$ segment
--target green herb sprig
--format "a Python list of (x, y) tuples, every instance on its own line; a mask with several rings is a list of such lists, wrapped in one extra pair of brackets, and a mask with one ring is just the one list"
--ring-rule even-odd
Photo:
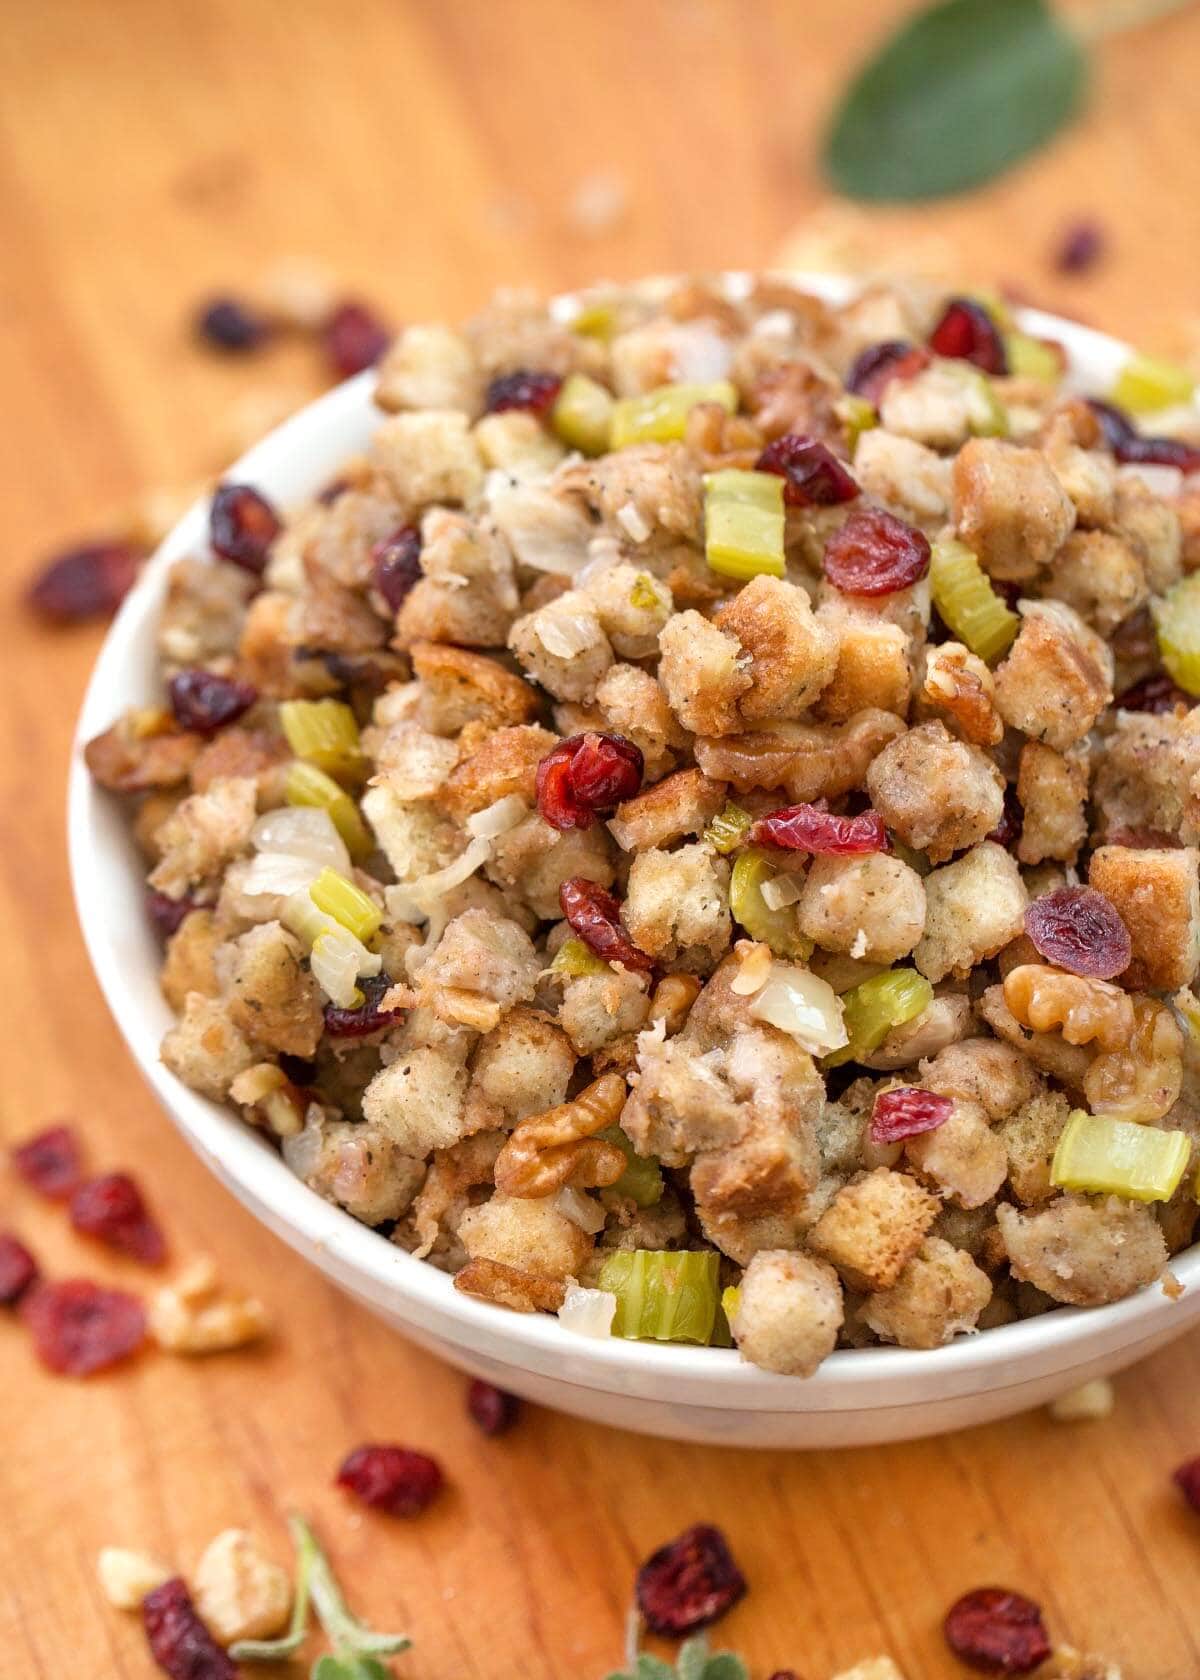
[(749, 1680), (748, 1669), (741, 1658), (728, 1651), (710, 1652), (706, 1636), (700, 1634), (684, 1642), (678, 1651), (674, 1667), (664, 1660), (647, 1653), (637, 1654), (632, 1668), (611, 1673), (605, 1680)]

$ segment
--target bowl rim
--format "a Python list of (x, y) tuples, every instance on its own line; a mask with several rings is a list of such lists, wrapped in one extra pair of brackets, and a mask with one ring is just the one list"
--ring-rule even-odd
[[(207, 555), (207, 495), (191, 505), (149, 560), (105, 637), (87, 686), (73, 741), (68, 784), (68, 853), (76, 911), (91, 963), (112, 1015), (141, 1073), (190, 1146), (249, 1209), (301, 1255), (316, 1247), (343, 1280), (352, 1273), (364, 1281), (368, 1299), (385, 1296), (466, 1349), (500, 1343), (515, 1362), (545, 1367), (569, 1356), (574, 1372), (589, 1368), (588, 1387), (603, 1388), (650, 1380), (664, 1389), (703, 1383), (706, 1401), (758, 1410), (818, 1410), (823, 1389), (891, 1405), (915, 1385), (927, 1394), (995, 1367), (1002, 1388), (1004, 1372), (1053, 1347), (1067, 1367), (1087, 1342), (1148, 1340), (1174, 1303), (1157, 1284), (1113, 1305), (1091, 1308), (1062, 1307), (923, 1351), (886, 1347), (834, 1351), (804, 1384), (743, 1362), (736, 1350), (581, 1337), (566, 1330), (553, 1315), (510, 1313), (455, 1290), (450, 1275), (400, 1249), (309, 1188), (233, 1110), (185, 1086), (159, 1061), (159, 1032), (144, 1015), (135, 994), (128, 949), (94, 910), (105, 902), (106, 882), (128, 867), (117, 846), (104, 843), (102, 815), (115, 801), (91, 780), (81, 748), (125, 706), (147, 696), (131, 692), (127, 672), (134, 646), (159, 608), (170, 566), (185, 555)], [(264, 485), (273, 494), (295, 447), (319, 445), (323, 472), (284, 499), (313, 493), (352, 449), (344, 436), (380, 423), (371, 398), (375, 375), (369, 369), (303, 407), (242, 456), (223, 476)], [(1060, 341), (1087, 369), (1081, 388), (1112, 378), (1131, 350), (1111, 336), (1039, 310), (1013, 311), (1021, 329)], [(830, 301), (842, 301), (863, 284), (848, 277), (764, 270)], [(1187, 1290), (1200, 1282), (1199, 1243), (1171, 1258), (1171, 1272)], [(731, 296), (740, 295), (755, 277), (741, 270), (716, 277)], [(585, 291), (555, 297), (552, 307), (565, 313)], [(637, 283), (649, 291), (672, 285), (672, 276)]]

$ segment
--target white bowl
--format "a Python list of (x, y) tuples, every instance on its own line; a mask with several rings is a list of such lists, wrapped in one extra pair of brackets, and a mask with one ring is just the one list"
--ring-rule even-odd
[[(1065, 1308), (924, 1353), (885, 1348), (834, 1353), (809, 1381), (781, 1377), (743, 1363), (735, 1351), (581, 1338), (548, 1316), (516, 1314), (457, 1293), (448, 1276), (402, 1251), (308, 1189), (267, 1144), (232, 1112), (186, 1088), (159, 1061), (159, 1043), (173, 1018), (159, 991), (160, 949), (143, 912), (143, 870), (122, 805), (94, 785), (82, 761), (81, 747), (128, 706), (156, 699), (155, 629), (169, 566), (181, 556), (206, 552), (207, 504), (198, 503), (170, 534), (123, 605), (102, 648), (82, 709), (70, 777), (69, 844), (76, 901), (91, 960), (114, 1017), (146, 1079), (187, 1141), (246, 1207), (336, 1283), (416, 1342), (458, 1366), (530, 1399), (588, 1419), (676, 1439), (752, 1447), (832, 1447), (905, 1439), (996, 1419), (1041, 1404), (1076, 1385), (1127, 1366), (1185, 1331), (1200, 1311), (1200, 1248), (1176, 1257), (1172, 1269), (1187, 1291), (1173, 1301), (1157, 1286), (1118, 1304), (1088, 1311)], [(315, 491), (366, 443), (380, 416), (371, 403), (372, 376), (367, 373), (337, 388), (289, 420), (243, 458), (229, 476), (258, 483), (277, 503), (288, 505)], [(1105, 390), (1128, 351), (1114, 340), (1055, 317), (1026, 311), (1023, 326), (1066, 344), (1083, 387)], [(825, 277), (802, 278), (812, 290), (839, 297), (846, 289)]]

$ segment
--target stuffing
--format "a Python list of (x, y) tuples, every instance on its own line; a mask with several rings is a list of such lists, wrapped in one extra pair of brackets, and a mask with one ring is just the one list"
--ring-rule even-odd
[(201, 738), (197, 734), (177, 732), (169, 727), (169, 716), (156, 712), (128, 714), (106, 731), (88, 742), (85, 751), (85, 761), (94, 782), (112, 792), (136, 793), (177, 788), (186, 783), (203, 746)]
[(613, 665), (613, 650), (601, 626), (594, 601), (581, 590), (570, 590), (516, 621), (507, 642), (526, 674), (558, 699), (573, 701), (591, 700), (604, 673)]
[(633, 942), (661, 962), (703, 972), (715, 965), (728, 947), (733, 930), (728, 905), (729, 864), (702, 844), (692, 843), (671, 852), (655, 849), (638, 853), (630, 868), (623, 911), (624, 924)]
[(773, 719), (794, 717), (813, 703), (832, 679), (838, 662), (838, 639), (827, 623), (814, 616), (807, 593), (799, 586), (763, 574), (752, 579), (716, 616), (713, 624), (727, 636), (735, 637), (746, 659), (750, 685), (737, 702), (742, 723), (752, 725)]
[(1165, 593), (1183, 573), (1183, 531), (1181, 514), (1172, 504), (1149, 491), (1138, 477), (1122, 475), (1118, 478), (1111, 529), (1132, 548), (1141, 563), (1150, 593), (1157, 595)]
[(183, 1011), (188, 993), (196, 992), (208, 997), (217, 997), (221, 991), (214, 958), (224, 938), (211, 909), (196, 909), (187, 914), (174, 934), (168, 939), (160, 979), (161, 990), (168, 1004), (179, 1014)]
[(383, 480), (405, 507), (416, 512), (436, 502), (470, 506), (477, 500), (483, 485), (483, 464), (466, 415), (453, 409), (396, 414), (382, 423), (374, 435), (369, 455)]
[(361, 802), (362, 810), (398, 882), (410, 882), (443, 868), (465, 847), (466, 840), (454, 824), (429, 802), (405, 802), (384, 785), (368, 788)]
[(301, 1135), (285, 1141), (284, 1153), (294, 1171), (317, 1193), (368, 1224), (375, 1225), (402, 1217), (408, 1211), (426, 1175), (424, 1156), (405, 1152), (386, 1124), (369, 1122), (328, 1121), (313, 1107)]
[(808, 1235), (811, 1248), (834, 1265), (848, 1288), (868, 1293), (891, 1288), (918, 1249), (939, 1211), (938, 1199), (906, 1174), (879, 1167), (842, 1188)]
[(299, 599), (294, 628), (298, 643), (306, 649), (350, 655), (372, 652), (383, 647), (387, 637), (387, 627), (354, 589), (339, 581), (329, 570), (310, 557), (304, 564), (304, 587)]
[(159, 653), (167, 668), (199, 666), (232, 653), (238, 648), (244, 612), (256, 588), (256, 579), (242, 567), (219, 561), (206, 562), (190, 557), (176, 561), (169, 570), (165, 599), (158, 623), (157, 642)]
[(518, 410), (507, 410), (485, 415), (475, 424), (474, 435), (486, 468), (501, 470), (518, 482), (545, 479), (566, 457), (567, 451), (534, 413)]
[(1109, 452), (1090, 447), (1099, 439), (1085, 417), (1059, 410), (1044, 426), (1040, 441), (1043, 452), (1061, 486), (1074, 505), (1078, 524), (1084, 527), (1107, 526), (1113, 515), (1117, 478), (1115, 462)]
[(532, 807), (536, 800), (536, 773), (538, 764), (558, 743), (558, 738), (549, 731), (535, 724), (498, 729), (487, 735), (476, 749), (459, 760), (438, 790), (436, 802), (458, 822), (504, 798), (516, 794)]
[(393, 646), (410, 652), (417, 642), (442, 642), (482, 648), (504, 646), (518, 609), (518, 597), (509, 546), (493, 526), (443, 508), (433, 508), (422, 521), (421, 576), (404, 599), (396, 615)]
[(1082, 1093), (1083, 1085), (1093, 1058), (1093, 1052), (1089, 1047), (1067, 1043), (1057, 1031), (1030, 1031), (1017, 1020), (1005, 1001), (1003, 985), (987, 987), (976, 1006), (979, 1018), (999, 1038), (1022, 1053), (1034, 1068), (1058, 1081), (1072, 1094)]
[(726, 789), (723, 783), (712, 781), (698, 770), (688, 769), (668, 776), (621, 805), (607, 827), (623, 851), (630, 852), (663, 847), (683, 837), (700, 834), (725, 803)]
[(1003, 581), (1029, 582), (1047, 567), (1075, 526), (1075, 509), (1050, 465), (1037, 451), (994, 438), (975, 438), (966, 443), (957, 455), (953, 470), (954, 520), (958, 537), (976, 554), (986, 573)]
[(1073, 609), (1058, 601), (1021, 602), (1023, 621), (1014, 644), (995, 674), (998, 709), (1007, 724), (1062, 752), (1087, 735), (1112, 697), (1113, 659), (1107, 646)]
[(1086, 623), (1106, 638), (1148, 600), (1149, 592), (1144, 567), (1132, 546), (1111, 533), (1095, 530), (1077, 530), (1069, 537), (1054, 560), (1048, 581), (1054, 597), (1072, 607)]
[(935, 361), (912, 377), (888, 381), (879, 404), (880, 426), (889, 432), (935, 450), (957, 450), (975, 428), (994, 424), (995, 412), (985, 382), (964, 369), (961, 363)]
[(373, 1076), (362, 1094), (362, 1108), (365, 1119), (393, 1141), (404, 1154), (423, 1159), (433, 1151), (451, 1146), (464, 1135), (464, 1112), (468, 1073), (460, 1059), (433, 1044), (408, 1048)]
[(1064, 754), (1035, 741), (1027, 741), (1021, 749), (1015, 793), (1023, 813), (1021, 833), (1017, 840), (1016, 853), (1020, 863), (1034, 865), (1050, 860), (1073, 863), (1087, 835), (1086, 807), (1089, 784), (1089, 756), (1085, 746), (1074, 746)]
[(990, 1128), (987, 1114), (980, 1104), (955, 1097), (953, 1113), (938, 1127), (908, 1139), (904, 1147), (905, 1158), (920, 1176), (947, 1199), (966, 1209), (976, 1209), (991, 1201), (1004, 1184), (1009, 1164), (1003, 1142)]
[(258, 808), (262, 810), (273, 808), (284, 802), (287, 768), (292, 761), (292, 751), (283, 737), (266, 730), (233, 727), (224, 731), (205, 744), (192, 763), (190, 777), (192, 792), (206, 793), (217, 780), (249, 778), (255, 782)]
[(234, 941), (232, 966), (228, 984), (228, 1007), (230, 1018), (249, 1041), (265, 1049), (301, 1057), (312, 1056), (323, 1033), (323, 997), (304, 960), (301, 943), (275, 920), (249, 930)]
[(447, 780), (458, 760), (458, 749), (454, 742), (425, 730), (416, 722), (404, 720), (386, 729), (368, 731), (363, 746), (374, 759), (376, 767), (375, 783), (386, 787), (393, 796), (402, 802), (426, 800), (435, 795)]
[(979, 1104), (993, 1123), (1004, 1121), (1043, 1092), (1043, 1084), (1034, 1066), (1018, 1049), (989, 1037), (970, 1036), (939, 1050), (920, 1065), (921, 1084), (934, 1092)]
[(226, 1002), (192, 991), (186, 996), (177, 1020), (164, 1037), (160, 1051), (163, 1064), (189, 1087), (216, 1100), (225, 1099), (235, 1078), (258, 1060), (258, 1055), (232, 1020)]
[(678, 1038), (639, 1044), (637, 1056), (638, 1072), (631, 1080), (632, 1088), (619, 1121), (638, 1154), (658, 1156), (666, 1166), (682, 1166), (697, 1152), (728, 1147), (740, 1137), (744, 1122), (736, 1097), (724, 1077), (725, 1055), (718, 1051), (705, 1051), (683, 1034)]
[(1175, 506), (1180, 525), (1181, 542), (1180, 561), (1183, 573), (1189, 575), (1200, 567), (1200, 490), (1186, 489), (1181, 492)]
[(611, 529), (622, 530), (622, 518), (648, 534), (637, 546), (642, 551), (665, 540), (682, 539), (699, 542), (702, 522), (703, 487), (699, 466), (682, 445), (647, 443), (615, 451), (596, 460), (560, 469), (559, 484), (574, 491)]
[(816, 709), (821, 717), (831, 722), (844, 722), (869, 706), (907, 717), (912, 685), (909, 639), (902, 627), (881, 617), (857, 609), (845, 597), (839, 601), (828, 600), (820, 606), (816, 619), (836, 637), (836, 665), (832, 678), (818, 697)]
[(969, 998), (955, 992), (934, 999), (918, 1016), (902, 1025), (892, 1028), (876, 1050), (860, 1058), (862, 1065), (884, 1071), (910, 1067), (967, 1037), (972, 1028), (972, 1012)]
[(1003, 738), (1004, 726), (996, 707), (994, 678), (985, 663), (960, 643), (951, 641), (927, 648), (919, 699), (925, 708), (942, 714), (951, 721), (966, 742), (982, 747), (996, 746)]
[(471, 1093), (498, 1110), (506, 1123), (518, 1121), (564, 1102), (577, 1056), (564, 1030), (543, 1012), (518, 1004), (507, 1011), (495, 1029), (480, 1040), (472, 1061)]
[(1046, 1201), (1055, 1193), (1050, 1180), (1050, 1168), (1057, 1145), (1071, 1111), (1071, 1104), (1063, 1092), (1043, 1091), (1035, 1095), (1001, 1123), (996, 1132), (1008, 1156), (1008, 1177), (1018, 1201), (1026, 1206)]
[(1165, 842), (1179, 841), (1188, 846), (1200, 840), (1200, 709), (1180, 715), (1117, 711), (1115, 722), (1103, 740), (1094, 781), (1094, 803), (1097, 815), (1098, 841), (1120, 841), (1125, 835), (1158, 836)]
[(416, 323), (401, 329), (380, 363), (374, 402), (389, 413), (411, 410), (460, 410), (470, 416), (477, 412), (482, 402), (482, 382), (471, 345), (462, 335), (439, 323)]
[(607, 888), (613, 884), (615, 874), (611, 842), (602, 823), (584, 830), (558, 831), (535, 812), (513, 828), (496, 837), (485, 873), (497, 886), (525, 904), (543, 921), (560, 916), (559, 889), (564, 881), (577, 876), (592, 880)]
[(877, 426), (860, 434), (854, 454), (853, 473), (864, 493), (880, 502), (888, 511), (932, 533), (941, 529), (949, 515), (952, 497), (952, 463), (922, 444)]
[(992, 1295), (992, 1282), (966, 1252), (937, 1237), (927, 1237), (890, 1288), (870, 1294), (860, 1311), (863, 1319), (882, 1340), (910, 1348), (929, 1349), (943, 1346), (959, 1334), (973, 1330)]
[(998, 843), (985, 840), (954, 862), (933, 871), (925, 878), (926, 908), (925, 932), (915, 951), (913, 960), (922, 974), (935, 983), (950, 974), (965, 975), (1021, 933), (1028, 897), (1014, 858)]
[(873, 760), (888, 744), (905, 733), (903, 721), (895, 715), (878, 709), (865, 709), (842, 724), (781, 723), (768, 730), (714, 738), (698, 738), (694, 745), (696, 761), (707, 776), (729, 782), (738, 794), (757, 789), (782, 788), (793, 803), (839, 798), (861, 784)]
[(926, 906), (924, 884), (916, 871), (898, 858), (885, 853), (870, 853), (857, 856), (823, 856), (815, 858), (806, 876), (796, 908), (800, 932), (825, 950), (847, 953), (868, 962), (891, 963), (910, 953), (924, 934)]
[(470, 1259), (485, 1259), (542, 1277), (563, 1280), (577, 1274), (592, 1251), (592, 1237), (558, 1210), (553, 1199), (513, 1198), (497, 1193), (487, 1202), (467, 1210), (459, 1221), (458, 1234)]
[(803, 1377), (812, 1375), (824, 1358), (834, 1349), (843, 1319), (843, 1296), (838, 1276), (831, 1265), (804, 1253), (765, 1250), (753, 1255), (742, 1278), (737, 1309), (731, 1326), (735, 1342), (744, 1357), (760, 1368)]
[(1131, 935), (1133, 957), (1121, 980), (1129, 988), (1175, 989), (1190, 984), (1200, 963), (1200, 854), (1195, 847), (1162, 850), (1110, 845), (1095, 850), (1089, 862), (1088, 881), (1114, 904)]
[(216, 779), (204, 793), (194, 794), (183, 801), (163, 823), (155, 835), (162, 856), (150, 874), (150, 886), (177, 901), (185, 896), (189, 887), (217, 877), (224, 866), (241, 853), (247, 845), (256, 814), (256, 785), (252, 778)]
[[(535, 578), (534, 593), (539, 586), (548, 592), (558, 592), (559, 581), (573, 577), (588, 563), (596, 528), (586, 510), (564, 490), (561, 473), (548, 480), (508, 474), (499, 480), (489, 479), (487, 497), (490, 516), (511, 549), (521, 576)], [(526, 601), (526, 611), (545, 603), (545, 597)]]
[(682, 727), (700, 735), (719, 736), (731, 734), (741, 726), (739, 706), (742, 696), (753, 686), (749, 660), (736, 636), (721, 629), (691, 610), (675, 615), (660, 635), (661, 656), (658, 677), (672, 710)]
[(532, 722), (539, 716), (540, 704), (534, 689), (495, 660), (466, 650), (430, 642), (415, 642), (409, 650), (415, 676), (419, 680), (418, 722), (435, 734), (456, 735), (467, 723), (477, 721), (494, 727)]
[(628, 660), (653, 658), (657, 655), (659, 634), (672, 615), (673, 604), (669, 588), (657, 578), (628, 564), (619, 564), (604, 568), (581, 581), (581, 589), (592, 601), (601, 626), (618, 658)]
[(930, 722), (910, 729), (881, 750), (866, 772), (866, 784), (873, 806), (906, 844), (924, 853), (936, 864), (981, 840), (999, 824), (1004, 804), (1004, 779), (990, 757), (980, 749), (954, 739), (940, 722)]
[(502, 1011), (533, 999), (543, 965), (527, 933), (515, 922), (481, 909), (471, 909), (451, 919), (430, 955), (423, 960), (420, 970), (420, 989), (444, 987), (474, 992), (494, 1001)]
[(1065, 1194), (1027, 1214), (1002, 1203), (997, 1209), (997, 1220), (1014, 1277), (1033, 1284), (1056, 1301), (1078, 1306), (1094, 1306), (1120, 1300), (1153, 1283), (1164, 1271), (1168, 1257), (1165, 1239), (1150, 1207), (1116, 1198), (1090, 1198)]
[(647, 781), (655, 781), (672, 768), (680, 751), (686, 747), (689, 737), (676, 721), (662, 687), (651, 674), (634, 666), (618, 663), (610, 667), (597, 686), (595, 702), (605, 728), (624, 735), (642, 750)]
[(650, 1005), (647, 982), (644, 976), (625, 969), (611, 968), (606, 973), (569, 978), (564, 981), (562, 1001), (558, 1013), (558, 1020), (576, 1055), (590, 1056), (628, 1034), (636, 1032), (646, 1023)]

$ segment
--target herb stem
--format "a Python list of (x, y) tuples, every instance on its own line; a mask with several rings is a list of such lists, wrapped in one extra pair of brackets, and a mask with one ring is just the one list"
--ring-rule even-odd
[(1074, 34), (1086, 44), (1100, 43), (1112, 36), (1146, 25), (1192, 4), (1194, 0), (1103, 0), (1087, 17), (1072, 20)]

